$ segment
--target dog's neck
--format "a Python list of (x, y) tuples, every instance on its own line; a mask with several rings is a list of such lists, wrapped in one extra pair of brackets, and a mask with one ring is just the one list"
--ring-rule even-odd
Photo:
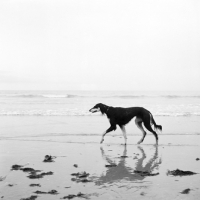
[(102, 114), (106, 114), (106, 116), (110, 107), (106, 105), (102, 104), (101, 108), (100, 109)]
[(107, 106), (107, 109), (105, 113), (107, 114), (108, 110), (109, 110), (109, 106)]

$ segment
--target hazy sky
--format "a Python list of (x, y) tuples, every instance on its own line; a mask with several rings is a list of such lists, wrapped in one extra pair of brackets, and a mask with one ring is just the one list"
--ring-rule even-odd
[(0, 0), (0, 89), (79, 89), (84, 90), (95, 89), (118, 90), (200, 90), (200, 0), (194, 0), (75, 0)]

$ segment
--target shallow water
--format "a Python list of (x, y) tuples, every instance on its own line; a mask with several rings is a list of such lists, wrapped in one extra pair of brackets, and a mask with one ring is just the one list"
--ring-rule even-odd
[(140, 106), (144, 107), (152, 112), (156, 116), (184, 116), (188, 117), (193, 116), (200, 116), (200, 92), (153, 92), (125, 91), (127, 92), (113, 91), (108, 92), (102, 91), (93, 91), (89, 92), (79, 91), (0, 91), (0, 115), (3, 116), (89, 116), (93, 115), (87, 111), (96, 104), (100, 102), (110, 106), (119, 107), (127, 107)]

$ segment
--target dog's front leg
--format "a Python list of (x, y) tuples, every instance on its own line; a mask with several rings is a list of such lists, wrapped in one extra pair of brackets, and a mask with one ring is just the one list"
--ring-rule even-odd
[(108, 133), (114, 130), (116, 130), (116, 125), (111, 125), (109, 129), (108, 129), (102, 134), (102, 138), (100, 142), (101, 143), (103, 143), (104, 139), (104, 136)]
[(104, 139), (104, 137), (106, 134), (106, 133), (105, 131), (102, 135), (102, 139), (101, 139), (100, 143), (103, 143)]
[(124, 138), (125, 144), (126, 146), (127, 140), (126, 131), (125, 126), (121, 125), (120, 127), (122, 131)]

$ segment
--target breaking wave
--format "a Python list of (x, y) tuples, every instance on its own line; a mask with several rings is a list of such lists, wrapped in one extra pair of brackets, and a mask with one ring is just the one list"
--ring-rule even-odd
[(180, 95), (118, 95), (114, 96), (110, 96), (110, 97), (115, 98), (131, 98), (129, 99), (134, 98), (132, 99), (137, 98), (165, 98), (169, 99), (174, 98), (200, 98), (200, 96), (198, 95), (194, 96), (196, 95), (190, 95), (186, 96)]
[(5, 95), (0, 95), (0, 97), (16, 98), (74, 98), (81, 97), (81, 96), (68, 94), (64, 95), (66, 94), (61, 95), (63, 94), (58, 95), (52, 94), (40, 94), (42, 95), (38, 94), (9, 94), (11, 95), (7, 94)]
[[(86, 110), (81, 110), (70, 109), (66, 110), (16, 110), (12, 111), (0, 110), (0, 116), (101, 116), (101, 114), (99, 113), (93, 114), (89, 112)], [(153, 115), (156, 116), (177, 117), (185, 117), (200, 116), (200, 112), (153, 112)]]
[(88, 110), (97, 103), (101, 102), (111, 106), (118, 107), (118, 106), (123, 107), (141, 106), (151, 111), (153, 115), (158, 116), (182, 116), (186, 117), (195, 116), (200, 116), (200, 105), (199, 101), (200, 97), (200, 93), (195, 92), (191, 93), (161, 93), (128, 92), (103, 92), (71, 91), (0, 91), (0, 116), (97, 116), (100, 114), (91, 114)]

